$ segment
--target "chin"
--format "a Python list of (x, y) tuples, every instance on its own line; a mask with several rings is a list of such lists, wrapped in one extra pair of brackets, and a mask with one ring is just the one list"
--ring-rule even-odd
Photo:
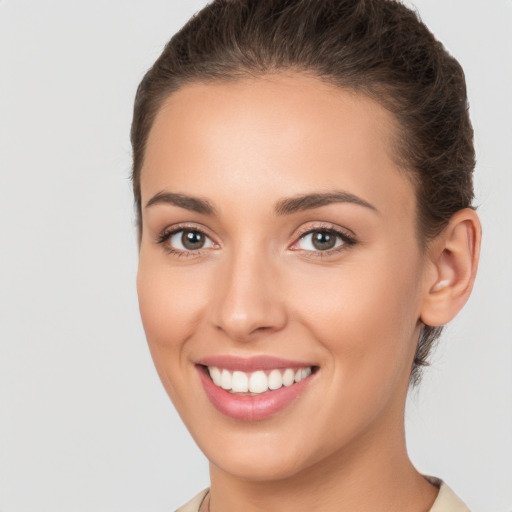
[(211, 463), (223, 472), (228, 474), (238, 479), (256, 482), (273, 481), (278, 481), (287, 479), (294, 476), (302, 470), (307, 468), (308, 464), (298, 458), (297, 455), (289, 456), (281, 451), (276, 451), (270, 456), (261, 453), (256, 453), (251, 455), (246, 453), (242, 455), (231, 449), (230, 453), (219, 454), (208, 457)]
[[(302, 472), (306, 471), (334, 451), (338, 451), (339, 447), (321, 436), (316, 435), (313, 427), (307, 434), (303, 427), (293, 420), (293, 428), (282, 418), (275, 418), (271, 421), (248, 425), (236, 425), (232, 428), (216, 428), (214, 421), (211, 429), (192, 432), (194, 439), (211, 464), (213, 471), (218, 470), (237, 479), (256, 482), (282, 481), (297, 476)], [(212, 436), (213, 431), (216, 435)]]

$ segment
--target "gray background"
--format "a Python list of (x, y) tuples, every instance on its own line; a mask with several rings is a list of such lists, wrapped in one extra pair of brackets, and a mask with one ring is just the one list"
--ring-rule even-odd
[[(134, 91), (140, 79), (175, 30), (206, 2), (202, 0), (92, 1), (49, 0), (45, 1), (4, 0), (0, 2), (0, 508), (1, 512), (171, 511), (208, 484), (207, 464), (176, 415), (154, 371), (139, 319), (134, 281), (137, 259), (129, 177), (130, 163), (129, 129)], [(475, 512), (512, 511), (512, 264), (512, 187), (510, 170), (512, 159), (512, 2), (508, 0), (418, 0), (414, 3), (427, 24), (462, 64), (466, 71), (478, 154), (476, 179), (477, 199), (484, 228), (484, 244), (480, 270), (473, 296), (459, 317), (449, 326), (419, 391), (411, 395), (407, 407), (407, 431), (410, 456), (420, 471), (444, 478)]]

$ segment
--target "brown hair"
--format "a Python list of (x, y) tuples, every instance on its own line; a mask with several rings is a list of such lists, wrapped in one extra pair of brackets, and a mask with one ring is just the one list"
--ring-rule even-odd
[[(165, 99), (173, 92), (190, 82), (226, 81), (289, 70), (308, 74), (341, 87), (355, 89), (375, 99), (397, 117), (399, 130), (395, 152), (400, 166), (406, 169), (416, 187), (418, 235), (423, 245), (440, 233), (455, 212), (471, 206), (473, 198), (472, 174), (475, 163), (472, 126), (469, 118), (464, 74), (460, 65), (426, 27), (415, 13), (396, 0), (215, 0), (192, 17), (169, 41), (160, 56), (146, 74), (137, 89), (131, 133), (133, 152), (133, 185), (140, 238), (142, 230), (140, 176), (147, 139), (156, 114)], [(418, 383), (432, 346), (441, 333), (442, 327), (423, 326), (411, 372), (412, 386)]]

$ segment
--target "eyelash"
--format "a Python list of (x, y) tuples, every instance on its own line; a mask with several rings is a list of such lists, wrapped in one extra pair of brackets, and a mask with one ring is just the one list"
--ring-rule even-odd
[(167, 244), (171, 237), (181, 232), (187, 231), (201, 234), (211, 240), (211, 238), (201, 229), (196, 226), (181, 225), (169, 230), (164, 230), (157, 238), (157, 243), (163, 246), (164, 250), (168, 253), (180, 258), (195, 257), (200, 255), (203, 251), (202, 249), (194, 250), (182, 250), (173, 248), (171, 245)]
[(295, 245), (303, 238), (314, 233), (326, 233), (334, 236), (340, 239), (342, 243), (338, 246), (331, 249), (324, 250), (310, 251), (306, 250), (303, 252), (307, 253), (307, 257), (314, 258), (325, 258), (342, 252), (346, 250), (357, 243), (357, 241), (355, 237), (338, 228), (336, 228), (331, 225), (316, 225), (318, 226), (311, 227), (302, 232), (297, 235), (297, 240), (292, 244)]
[[(356, 244), (357, 240), (352, 236), (330, 225), (319, 225), (308, 229), (298, 234), (296, 240), (292, 245), (296, 244), (308, 235), (318, 232), (327, 233), (339, 238), (342, 242), (339, 246), (323, 251), (319, 250), (315, 251), (304, 251), (312, 258), (321, 258), (330, 256), (339, 253)], [(203, 230), (194, 226), (185, 226), (181, 225), (169, 230), (164, 230), (157, 238), (157, 243), (163, 246), (164, 250), (168, 253), (178, 257), (195, 257), (199, 256), (203, 253), (204, 249), (190, 250), (184, 250), (176, 249), (166, 243), (173, 236), (181, 232), (186, 231), (198, 233), (204, 235), (206, 238), (211, 239)]]

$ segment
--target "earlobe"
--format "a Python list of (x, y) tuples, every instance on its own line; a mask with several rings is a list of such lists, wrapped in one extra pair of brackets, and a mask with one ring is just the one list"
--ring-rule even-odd
[(425, 293), (421, 315), (421, 320), (424, 324), (432, 326), (441, 326), (451, 321), (462, 308), (469, 298), (475, 278), (478, 264), (481, 238), (481, 226), (476, 212), (471, 209), (463, 209), (454, 214), (447, 226), (431, 245), (429, 256), (431, 271), (426, 274)]

